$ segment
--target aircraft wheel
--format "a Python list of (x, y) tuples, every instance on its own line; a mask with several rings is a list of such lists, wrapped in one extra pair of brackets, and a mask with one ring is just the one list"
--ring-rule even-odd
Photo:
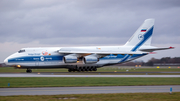
[(26, 72), (29, 73), (33, 72), (32, 71), (32, 70), (27, 68)]
[(71, 72), (71, 69), (69, 69), (68, 72)]
[(84, 69), (80, 70), (83, 72), (86, 70)]
[(81, 72), (81, 69), (76, 70), (79, 72)]
[(97, 68), (92, 69), (95, 71), (97, 71)]

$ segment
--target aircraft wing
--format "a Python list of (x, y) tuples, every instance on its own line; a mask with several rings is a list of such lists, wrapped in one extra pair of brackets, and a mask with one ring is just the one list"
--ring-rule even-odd
[(164, 48), (151, 48), (147, 49), (149, 48), (145, 49), (139, 49), (139, 51), (150, 52), (156, 51), (159, 50), (163, 50), (170, 49), (174, 49), (174, 47), (168, 47)]
[(121, 54), (122, 55), (127, 54), (131, 55), (136, 54), (146, 54), (149, 52), (121, 52), (111, 51), (113, 52), (109, 51), (72, 51), (74, 50), (70, 51), (63, 51), (59, 50), (59, 53), (64, 54), (95, 54), (102, 55), (106, 55), (115, 54), (113, 55)]

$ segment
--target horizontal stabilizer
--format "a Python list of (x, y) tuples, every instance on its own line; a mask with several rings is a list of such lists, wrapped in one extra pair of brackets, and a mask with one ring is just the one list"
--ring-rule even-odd
[(159, 50), (163, 50), (170, 49), (174, 49), (174, 47), (169, 47), (165, 48), (156, 48), (144, 49), (139, 49), (139, 51), (150, 52), (156, 51)]

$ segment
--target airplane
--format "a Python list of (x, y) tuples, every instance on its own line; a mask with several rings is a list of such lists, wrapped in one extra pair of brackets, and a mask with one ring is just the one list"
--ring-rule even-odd
[(67, 68), (69, 72), (73, 72), (78, 71), (78, 72), (91, 71), (97, 71), (97, 67), (98, 68), (105, 66), (113, 65), (122, 63), (130, 61), (152, 53), (153, 51), (169, 49), (173, 49), (175, 47), (170, 47), (160, 48), (153, 46), (151, 46), (151, 41), (153, 32), (154, 24), (155, 19), (146, 19), (143, 23), (132, 36), (123, 46), (100, 46), (78, 47), (54, 47), (24, 48), (21, 49), (17, 52), (11, 55), (4, 60), (4, 63), (9, 66), (12, 66), (18, 68), (25, 68), (27, 73), (31, 73), (33, 71), (30, 69), (53, 68)]

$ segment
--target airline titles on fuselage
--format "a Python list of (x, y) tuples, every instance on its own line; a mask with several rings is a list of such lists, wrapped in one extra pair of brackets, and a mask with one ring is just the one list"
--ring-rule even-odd
[(42, 55), (39, 53), (28, 53), (28, 55), (34, 56), (35, 55)]

